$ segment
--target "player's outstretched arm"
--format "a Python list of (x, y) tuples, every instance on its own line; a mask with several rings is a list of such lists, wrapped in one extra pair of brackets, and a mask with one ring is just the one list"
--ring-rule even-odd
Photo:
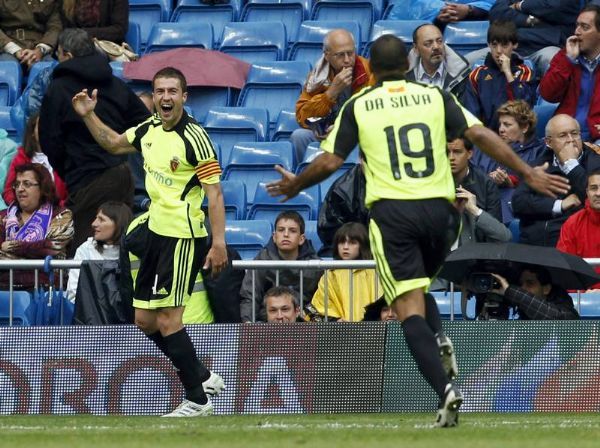
[(213, 275), (217, 274), (224, 269), (227, 265), (228, 260), (225, 239), (225, 219), (224, 202), (220, 185), (219, 183), (213, 184), (208, 184), (202, 183), (202, 187), (207, 195), (208, 203), (208, 213), (211, 225), (212, 243), (210, 248), (207, 254), (203, 269), (211, 269)]
[(97, 89), (93, 89), (91, 97), (88, 94), (87, 88), (83, 90), (75, 95), (72, 100), (73, 107), (77, 114), (81, 116), (88, 129), (98, 144), (111, 153), (116, 155), (134, 152), (137, 150), (128, 142), (125, 134), (119, 134), (101, 121), (94, 111), (97, 103)]
[(282, 176), (281, 180), (268, 183), (266, 187), (269, 194), (273, 197), (283, 195), (284, 197), (280, 202), (284, 202), (294, 197), (303, 189), (316, 184), (327, 178), (330, 174), (334, 172), (343, 164), (344, 160), (340, 157), (332, 153), (324, 152), (315, 159), (301, 174), (297, 176), (278, 165), (274, 167)]
[(531, 188), (544, 195), (554, 198), (558, 195), (563, 195), (569, 192), (570, 187), (567, 179), (558, 175), (553, 175), (546, 172), (547, 165), (533, 168), (526, 163), (494, 132), (480, 125), (475, 125), (467, 129), (464, 134), (471, 142), (497, 161), (506, 166), (511, 168), (518, 173)]

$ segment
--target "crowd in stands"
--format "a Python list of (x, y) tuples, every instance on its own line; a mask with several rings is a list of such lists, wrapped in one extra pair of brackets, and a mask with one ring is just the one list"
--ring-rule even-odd
[[(462, 231), (453, 248), (472, 242), (516, 242), (551, 247), (587, 258), (600, 258), (600, 91), (596, 91), (600, 58), (600, 2), (544, 0), (412, 1), (421, 7), (407, 8), (407, 1), (387, 0), (385, 20), (415, 21), (406, 79), (449, 91), (487, 127), (497, 132), (526, 163), (568, 178), (572, 190), (563, 197), (549, 198), (532, 191), (515, 173), (491, 159), (465, 138), (447, 142), (447, 152), (456, 188), (455, 207), (462, 213)], [(108, 57), (97, 48), (92, 39), (123, 43), (130, 23), (127, 0), (48, 0), (37, 2), (0, 1), (0, 60), (17, 61), (26, 74), (41, 60), (55, 63), (27, 82), (37, 87), (23, 92), (26, 110), (15, 128), (23, 129), (22, 144), (14, 145), (0, 133), (0, 179), (3, 183), (4, 210), (0, 211), (0, 259), (72, 258), (76, 260), (118, 260), (128, 274), (121, 291), (126, 297), (135, 281), (137, 252), (143, 249), (143, 232), (150, 203), (145, 188), (141, 156), (112, 156), (101, 149), (71, 106), (71, 98), (83, 89), (98, 89), (97, 116), (120, 134), (153, 114), (154, 106), (151, 92), (134, 92), (128, 84), (114, 74)], [(257, 269), (235, 279), (232, 269), (222, 274), (229, 298), (220, 305), (211, 299), (216, 281), (199, 275), (194, 284), (195, 304), (184, 314), (184, 323), (394, 320), (395, 316), (385, 301), (373, 269), (304, 270), (290, 269)], [(368, 233), (369, 212), (365, 206), (365, 178), (360, 161), (342, 173), (321, 196), (315, 241), (308, 238), (305, 220), (296, 210), (282, 211), (271, 223), (273, 231), (255, 260), (371, 260)], [(320, 55), (312, 62), (294, 111), (298, 127), (289, 134), (296, 164), (306, 160), (309, 146), (325, 139), (346, 100), (374, 84), (367, 55), (351, 30), (335, 29), (324, 36)], [(569, 295), (552, 287), (546, 273), (530, 267), (511, 280), (498, 275), (502, 293), (524, 319), (578, 319)], [(486, 47), (469, 52), (459, 51), (445, 41), (445, 28), (468, 21), (489, 21)], [(43, 274), (35, 281), (32, 271), (18, 271), (13, 280), (15, 287), (30, 290), (36, 281), (47, 282)], [(68, 273), (67, 297), (76, 303), (79, 274), (77, 269)], [(554, 103), (556, 109), (552, 117), (542, 117), (535, 112)], [(446, 290), (449, 283), (437, 278), (431, 290)], [(9, 289), (7, 270), (0, 274), (1, 288)], [(558, 302), (558, 307), (539, 307), (540, 296), (544, 303)], [(232, 304), (238, 309), (226, 316), (225, 308)]]

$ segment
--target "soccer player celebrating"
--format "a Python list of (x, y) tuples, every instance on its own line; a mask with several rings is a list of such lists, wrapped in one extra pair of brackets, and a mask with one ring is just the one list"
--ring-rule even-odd
[[(156, 73), (153, 79), (153, 99), (157, 113), (137, 126), (120, 135), (103, 123), (94, 112), (97, 102), (97, 89), (89, 96), (86, 89), (73, 97), (73, 106), (97, 142), (111, 154), (124, 154), (141, 150), (146, 174), (146, 187), (150, 198), (148, 247), (141, 261), (133, 302), (136, 324), (172, 362), (184, 387), (186, 398), (168, 417), (191, 417), (213, 414), (213, 406), (208, 395), (214, 396), (223, 390), (224, 384), (220, 376), (208, 370), (198, 358), (191, 340), (182, 324), (182, 315), (202, 263), (216, 275), (228, 264), (224, 236), (225, 213), (219, 181), (221, 171), (213, 145), (206, 133), (182, 108), (187, 97), (186, 79), (179, 70), (168, 67)], [(200, 207), (205, 193), (208, 198), (208, 206), (212, 235), (212, 246), (206, 251), (207, 232), (204, 226), (204, 215)]]
[(319, 182), (338, 169), (358, 142), (361, 149), (366, 180), (366, 204), (370, 209), (369, 230), (371, 245), (386, 299), (401, 320), (407, 344), (422, 374), (440, 398), (436, 425), (442, 427), (456, 426), (458, 419), (458, 410), (463, 400), (460, 390), (449, 378), (450, 371), (444, 369), (443, 364), (450, 365), (443, 357), (454, 356), (453, 350), (441, 350), (435, 338), (442, 330), (436, 301), (426, 299), (425, 292), (441, 266), (459, 232), (459, 216), (452, 204), (455, 198), (455, 187), (446, 153), (446, 143), (462, 136), (467, 138), (489, 155), (517, 172), (535, 189), (550, 196), (568, 191), (568, 184), (560, 178), (528, 166), (493, 132), (483, 127), (477, 119), (462, 107), (452, 95), (436, 87), (405, 81), (405, 73), (408, 67), (407, 51), (402, 41), (393, 35), (383, 35), (372, 45), (370, 62), (377, 84), (353, 96), (343, 107), (336, 120), (333, 130), (321, 146), (325, 152), (313, 161), (298, 177), (276, 166), (283, 179), (267, 184), (267, 189), (272, 196), (283, 195), (287, 199), (295, 196), (302, 189)]

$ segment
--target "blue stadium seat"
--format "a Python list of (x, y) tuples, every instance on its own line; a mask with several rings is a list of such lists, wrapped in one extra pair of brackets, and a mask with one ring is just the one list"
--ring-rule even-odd
[(171, 19), (172, 22), (178, 22), (209, 23), (213, 26), (213, 30), (215, 49), (218, 48), (221, 42), (224, 28), (226, 24), (237, 20), (241, 6), (241, 0), (231, 0), (225, 4), (220, 4), (210, 5), (201, 3), (199, 0), (179, 0)]
[(305, 238), (311, 241), (312, 245), (316, 252), (318, 252), (322, 246), (322, 242), (319, 237), (317, 231), (317, 220), (305, 220)]
[(192, 110), (195, 118), (199, 123), (204, 123), (204, 121), (208, 111), (216, 107), (221, 107), (230, 106), (234, 95), (233, 89), (224, 87), (206, 87), (188, 86), (188, 97), (186, 103)]
[(314, 65), (323, 53), (323, 41), (326, 34), (335, 29), (342, 28), (347, 30), (353, 35), (358, 51), (360, 50), (360, 35), (361, 37), (360, 25), (355, 21), (341, 20), (317, 21), (312, 20), (304, 21), (301, 25), (296, 42), (292, 43), (289, 49), (287, 59), (291, 61), (305, 61)]
[(39, 74), (40, 72), (48, 67), (57, 65), (59, 63), (56, 61), (41, 61), (34, 64), (30, 69), (27, 78), (27, 85), (28, 87)]
[(160, 22), (154, 24), (152, 28), (146, 45), (145, 54), (183, 47), (202, 48), (211, 50), (213, 47), (213, 31), (211, 23), (169, 22)]
[(358, 46), (367, 41), (370, 35), (372, 25), (381, 15), (381, 7), (382, 1), (377, 2), (380, 6), (377, 10), (373, 0), (317, 0), (313, 5), (311, 16), (311, 20), (349, 20), (356, 21), (360, 25), (361, 31), (360, 40), (356, 41)]
[(548, 122), (552, 117), (557, 109), (558, 105), (557, 103), (547, 103), (543, 104), (535, 105), (533, 109), (537, 117), (536, 132), (536, 138), (543, 138), (545, 135), (545, 128)]
[(223, 197), (226, 216), (226, 220), (242, 220), (246, 218), (247, 202), (246, 186), (242, 183), (237, 181), (229, 181), (225, 180), (220, 182)]
[[(581, 293), (580, 304), (580, 315), (582, 319), (591, 320), (595, 320), (600, 319), (600, 294), (595, 292), (588, 293)], [(571, 293), (572, 298), (576, 308), (577, 308), (577, 293)]]
[(18, 131), (12, 122), (10, 115), (11, 110), (11, 106), (0, 106), (0, 129), (6, 130), (8, 137), (15, 141), (18, 145), (22, 139), (19, 138)]
[(320, 193), (318, 184), (303, 190), (295, 197), (290, 199), (284, 203), (280, 202), (280, 197), (271, 197), (266, 190), (266, 183), (259, 183), (256, 187), (252, 205), (250, 206), (247, 219), (263, 219), (273, 223), (279, 213), (286, 210), (295, 210), (303, 217), (305, 221), (317, 219), (320, 200)]
[[(17, 326), (31, 326), (34, 317), (31, 315), (32, 309), (31, 295), (27, 292), (23, 291), (13, 291), (13, 296), (12, 325)], [(0, 325), (5, 326), (9, 325), (10, 319), (10, 295), (9, 291), (0, 291)]]
[(267, 109), (271, 120), (270, 127), (274, 128), (280, 112), (285, 109), (293, 110), (302, 90), (304, 82), (310, 70), (310, 66), (307, 62), (299, 61), (279, 61), (267, 63), (254, 64), (249, 73), (245, 85), (240, 94), (238, 101), (238, 106), (255, 107), (263, 107)]
[(487, 46), (487, 32), (489, 25), (489, 21), (463, 21), (461, 22), (451, 23), (447, 25), (444, 31), (444, 37), (445, 43), (452, 47), (458, 53), (462, 55), (475, 50), (483, 48)]
[(248, 22), (280, 22), (285, 25), (287, 34), (288, 42), (294, 42), (297, 38), (300, 25), (304, 20), (309, 18), (310, 0), (248, 0), (241, 14), (241, 21)]
[(144, 50), (153, 25), (158, 22), (165, 22), (169, 21), (172, 9), (170, 0), (129, 0), (129, 20), (138, 24), (140, 28), (140, 51)]
[(269, 120), (268, 113), (265, 109), (241, 107), (214, 107), (208, 111), (204, 123), (204, 128), (214, 142), (219, 143), (221, 147), (221, 160), (224, 167), (228, 163), (231, 150), (234, 144), (240, 141), (267, 141)]
[[(299, 162), (296, 170), (296, 174), (300, 174), (315, 158), (323, 152), (320, 148), (320, 142), (311, 142), (307, 147), (303, 160)], [(359, 163), (359, 149), (357, 145), (354, 150), (350, 153), (342, 165), (340, 169), (345, 170), (352, 168), (355, 164)]]
[(130, 20), (127, 33), (125, 37), (125, 41), (129, 44), (136, 54), (141, 55), (141, 32), (139, 24)]
[(293, 158), (293, 149), (290, 142), (246, 142), (244, 143), (238, 143), (233, 146), (231, 153), (223, 174), (223, 178), (227, 179), (231, 171), (240, 170), (251, 170), (274, 169), (274, 165), (280, 165), (288, 171), (293, 171), (295, 166)]
[(271, 137), (271, 141), (289, 140), (290, 136), (294, 130), (300, 127), (297, 121), (295, 111), (281, 110), (277, 119), (274, 130)]
[(337, 170), (333, 173), (326, 179), (319, 183), (320, 189), (321, 201), (323, 201), (326, 195), (334, 182), (340, 177), (347, 172), (349, 168), (343, 166)]
[(231, 246), (239, 252), (242, 259), (253, 259), (256, 255), (268, 242), (272, 235), (272, 225), (269, 221), (257, 220), (252, 221), (248, 220), (239, 220), (237, 221), (227, 221), (225, 227), (225, 239), (227, 244)]
[(514, 243), (519, 243), (520, 237), (520, 220), (518, 219), (514, 219), (509, 223), (508, 227), (512, 235), (511, 240)]
[(365, 57), (368, 57), (371, 45), (379, 37), (386, 34), (391, 34), (402, 39), (407, 46), (413, 45), (413, 32), (418, 26), (429, 23), (429, 22), (422, 20), (380, 20), (375, 22), (372, 28), (369, 40), (366, 44), (363, 53)]
[(20, 64), (15, 60), (8, 60), (4, 61), (0, 61), (0, 106), (12, 106), (19, 95), (20, 95), (22, 82), (22, 72)]
[(223, 32), (223, 37), (219, 51), (232, 55), (251, 64), (259, 62), (276, 61), (283, 60), (285, 56), (287, 48), (287, 39), (285, 26), (280, 22), (263, 22), (259, 23), (251, 22), (235, 22), (225, 25)]
[[(447, 291), (433, 291), (431, 293), (434, 297), (438, 306), (441, 318), (444, 320), (450, 320), (452, 315), (451, 302), (452, 294)], [(464, 318), (461, 309), (461, 295), (460, 291), (454, 291), (454, 319), (459, 320)], [(475, 300), (472, 299), (467, 302), (467, 319), (475, 319)]]

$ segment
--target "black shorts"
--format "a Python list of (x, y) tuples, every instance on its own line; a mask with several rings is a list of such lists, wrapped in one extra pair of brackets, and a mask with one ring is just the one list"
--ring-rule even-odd
[(457, 238), (460, 230), (460, 214), (447, 199), (437, 198), (424, 200), (382, 200), (375, 203), (371, 209), (369, 229), (372, 252), (376, 261), (386, 300), (390, 303), (400, 295), (410, 290), (429, 287), (432, 278), (436, 275)]
[(136, 281), (133, 305), (137, 308), (150, 309), (185, 306), (189, 300), (192, 292), (193, 286), (207, 254), (206, 238), (184, 239), (162, 236), (148, 230), (146, 250), (142, 256)]

